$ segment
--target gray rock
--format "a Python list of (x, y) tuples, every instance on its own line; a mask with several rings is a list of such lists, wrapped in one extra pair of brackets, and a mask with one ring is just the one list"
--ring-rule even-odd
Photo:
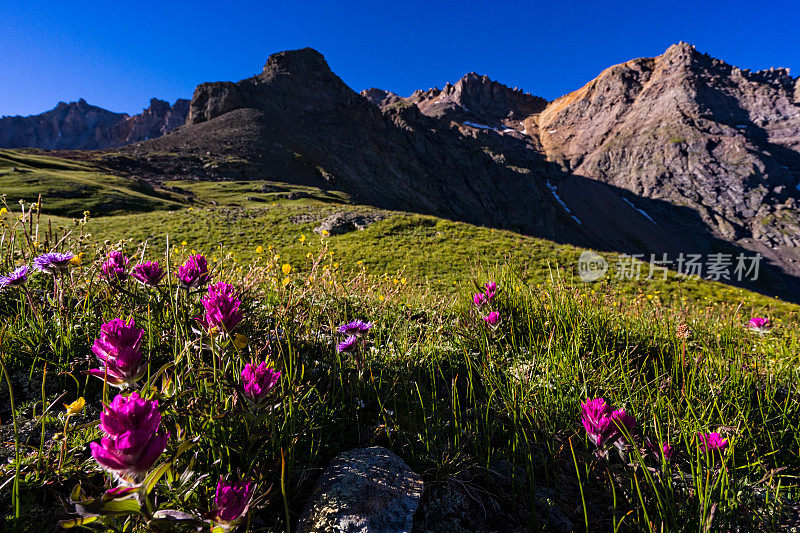
[(418, 505), (424, 487), (421, 477), (410, 469), (401, 458), (389, 450), (381, 447), (372, 447), (352, 450), (339, 454), (320, 478), (300, 518), (297, 533), (349, 532), (388, 533), (410, 532), (412, 528), (412, 517)]
[(324, 230), (331, 235), (337, 235), (346, 233), (357, 230), (363, 230), (372, 223), (384, 219), (385, 215), (378, 213), (337, 212), (324, 219), (318, 227), (314, 229), (314, 233), (320, 233)]

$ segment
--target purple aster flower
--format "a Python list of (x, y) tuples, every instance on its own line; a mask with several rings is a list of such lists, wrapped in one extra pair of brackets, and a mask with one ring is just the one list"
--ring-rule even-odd
[(108, 381), (109, 385), (119, 388), (127, 387), (142, 377), (146, 370), (146, 365), (143, 364), (140, 346), (144, 330), (136, 327), (132, 318), (129, 323), (119, 319), (114, 319), (101, 326), (100, 338), (96, 339), (92, 347), (92, 351), (102, 364), (104, 368), (88, 370), (89, 374)]
[(206, 258), (200, 254), (196, 254), (189, 257), (184, 264), (179, 267), (177, 272), (177, 276), (182, 285), (188, 289), (199, 287), (204, 285), (210, 281), (211, 277), (209, 273)]
[(166, 448), (168, 436), (165, 431), (159, 432), (161, 417), (158, 407), (158, 402), (144, 399), (135, 392), (129, 396), (117, 395), (109, 405), (105, 406), (100, 418), (100, 428), (106, 435), (98, 442), (90, 443), (91, 453), (100, 466), (120, 476), (135, 476), (147, 472)]
[(28, 265), (22, 265), (10, 273), (4, 276), (0, 276), (0, 290), (10, 286), (20, 286), (26, 283), (29, 270)]
[(498, 311), (492, 311), (487, 315), (482, 318), (488, 325), (492, 327), (496, 327), (500, 322), (500, 315)]
[(239, 521), (247, 514), (254, 488), (254, 483), (250, 481), (228, 482), (221, 476), (216, 490), (215, 499), (215, 509), (212, 517), (217, 521), (230, 524)]
[(349, 353), (353, 352), (357, 348), (358, 342), (358, 337), (352, 334), (343, 341), (337, 345), (338, 352), (343, 353)]
[(108, 254), (107, 259), (102, 265), (101, 270), (105, 278), (110, 282), (122, 282), (128, 277), (127, 267), (129, 260), (121, 251), (113, 251)]
[(204, 318), (198, 319), (205, 327), (209, 331), (215, 327), (226, 332), (230, 332), (240, 323), (243, 318), (243, 314), (240, 308), (242, 302), (238, 299), (232, 286), (224, 282), (220, 282), (209, 286), (207, 296), (200, 300), (206, 311)]
[(135, 265), (132, 272), (132, 277), (141, 283), (148, 286), (156, 287), (165, 275), (165, 271), (159, 266), (158, 262), (149, 261), (144, 263)]
[(473, 296), (473, 301), (474, 305), (478, 308), (481, 308), (487, 301), (486, 295), (483, 293), (475, 293)]
[(746, 325), (751, 330), (761, 334), (768, 332), (771, 326), (770, 320), (768, 318), (760, 317), (752, 317)]
[(711, 432), (709, 433), (698, 433), (700, 441), (700, 447), (703, 452), (718, 450), (723, 451), (728, 445), (728, 440), (723, 439), (718, 432)]
[(37, 270), (50, 274), (55, 274), (65, 271), (68, 267), (74, 255), (70, 252), (63, 253), (55, 252), (49, 252), (36, 257), (33, 261), (33, 267)]
[(266, 362), (262, 362), (257, 367), (253, 364), (247, 363), (241, 373), (241, 378), (244, 385), (244, 391), (246, 396), (256, 402), (263, 400), (276, 386), (281, 376), (281, 372), (273, 370)]
[(360, 335), (368, 333), (374, 324), (370, 322), (365, 322), (361, 320), (356, 320), (338, 327), (338, 331), (341, 333), (349, 336), (356, 335)]

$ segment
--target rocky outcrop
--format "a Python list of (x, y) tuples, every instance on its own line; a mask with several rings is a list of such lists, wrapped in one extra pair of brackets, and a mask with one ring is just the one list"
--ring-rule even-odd
[(382, 108), (415, 105), (424, 115), (463, 123), (468, 122), (492, 128), (500, 126), (514, 129), (523, 120), (531, 115), (542, 111), (547, 104), (546, 100), (514, 88), (510, 88), (485, 76), (473, 72), (465, 75), (454, 84), (447, 83), (443, 89), (433, 88), (426, 91), (418, 90), (406, 99), (392, 93), (373, 88), (362, 92), (363, 96)]
[[(722, 239), (735, 242), (754, 239), (770, 248), (800, 246), (797, 208), (800, 192), (796, 186), (800, 181), (800, 105), (793, 100), (796, 82), (785, 68), (751, 73), (702, 54), (686, 43), (680, 43), (656, 58), (641, 58), (609, 68), (584, 87), (551, 103), (538, 119), (540, 139), (548, 158), (570, 173), (599, 180), (639, 196), (691, 208), (713, 233)], [(691, 221), (673, 220), (677, 225)]]
[(402, 459), (388, 449), (377, 447), (351, 450), (338, 455), (321, 476), (300, 518), (297, 529), (298, 533), (320, 533), (337, 532), (360, 533), (411, 533), (413, 517), (424, 488), (422, 478), (410, 469)]
[(128, 118), (111, 128), (109, 135), (109, 142), (115, 147), (126, 145), (131, 143), (162, 136), (185, 124), (189, 110), (190, 101), (186, 99), (179, 99), (172, 105), (165, 101), (153, 98), (148, 108), (144, 109), (142, 113)]
[(314, 228), (315, 233), (331, 235), (338, 235), (347, 233), (358, 230), (363, 230), (374, 223), (387, 217), (384, 213), (377, 212), (369, 213), (347, 212), (337, 212), (325, 218), (318, 227)]
[(371, 88), (361, 91), (360, 94), (369, 101), (380, 108), (386, 107), (400, 103), (404, 104), (406, 99), (392, 92), (376, 88)]
[(53, 109), (42, 114), (24, 117), (16, 116), (0, 118), (0, 148), (38, 148), (52, 150), (92, 149), (113, 148), (162, 135), (185, 123), (190, 101), (181, 98), (172, 106), (167, 102), (153, 98), (149, 106), (140, 114), (132, 116), (125, 114), (112, 112), (89, 104), (81, 98), (78, 102), (67, 103), (61, 102)]

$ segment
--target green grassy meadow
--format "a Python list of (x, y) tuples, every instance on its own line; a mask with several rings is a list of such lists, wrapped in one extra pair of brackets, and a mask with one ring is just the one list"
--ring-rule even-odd
[[(338, 211), (372, 211), (337, 193), (252, 182), (169, 182), (163, 190), (171, 199), (104, 180), (94, 163), (59, 163), (43, 156), (2, 152), (8, 167), (51, 169), (67, 184), (88, 178), (135, 203), (140, 193), (164, 208), (119, 215), (84, 197), (50, 202), (40, 181), (25, 181), (15, 193), (5, 191), (6, 211), (0, 215), (0, 275), (52, 250), (81, 254), (61, 273), (30, 272), (26, 283), (4, 288), (0, 298), (0, 398), (0, 517), (5, 531), (40, 531), (43, 522), (104, 531), (293, 531), (319, 475), (338, 452), (377, 444), (395, 451), (426, 483), (413, 531), (784, 531), (798, 525), (800, 450), (798, 376), (800, 333), (795, 305), (719, 283), (679, 279), (628, 281), (614, 278), (584, 285), (573, 272), (581, 249), (508, 232), (401, 212), (390, 212), (364, 230), (326, 237), (313, 232), (322, 217)], [(113, 434), (97, 420), (117, 396), (130, 399), (133, 393), (157, 404), (161, 431), (168, 432), (163, 451), (143, 469), (112, 472), (93, 455), (91, 445)], [(142, 340), (133, 350), (142, 370), (117, 390), (109, 379), (113, 362), (99, 378), (85, 373), (103, 366), (91, 349), (113, 319), (133, 320)], [(250, 510), (224, 521), (214, 495), (221, 477), (251, 483)], [(230, 283), (231, 293), (219, 297), (204, 284), (182, 287), (177, 268), (198, 252), (206, 256), (213, 283)], [(598, 397), (635, 421), (604, 426), (607, 444), (587, 429), (586, 401)], [(281, 376), (257, 401), (248, 390), (245, 366), (264, 364)], [(150, 287), (131, 279), (134, 264), (158, 260), (167, 277)], [(342, 352), (340, 326), (357, 318), (374, 324)], [(210, 307), (231, 314), (218, 300), (237, 302), (241, 322), (210, 326)], [(130, 260), (114, 278), (102, 269), (111, 252), (121, 252)], [(772, 327), (761, 334), (745, 325), (752, 316), (769, 316)], [(19, 194), (28, 202), (23, 215), (16, 203)], [(721, 440), (713, 447), (703, 443), (713, 434)], [(42, 193), (41, 209), (28, 209)], [(134, 450), (135, 464), (148, 463)]]

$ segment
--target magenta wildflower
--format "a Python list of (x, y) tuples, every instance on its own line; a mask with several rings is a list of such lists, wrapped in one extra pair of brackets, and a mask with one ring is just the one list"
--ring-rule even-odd
[(494, 297), (496, 293), (497, 287), (495, 281), (490, 281), (485, 284), (485, 294), (487, 301), (491, 301)]
[(645, 439), (645, 444), (649, 451), (659, 458), (661, 457), (662, 453), (665, 460), (669, 461), (674, 454), (675, 448), (665, 441), (660, 447), (655, 441), (652, 441), (649, 437)]
[(343, 353), (350, 353), (354, 351), (357, 347), (358, 343), (358, 337), (352, 334), (343, 341), (337, 345), (338, 352)]
[(244, 385), (244, 391), (246, 396), (252, 400), (257, 402), (264, 399), (277, 384), (281, 376), (281, 372), (273, 370), (266, 362), (262, 362), (257, 367), (253, 364), (247, 363), (241, 373), (241, 378)]
[(728, 445), (728, 440), (723, 439), (718, 432), (710, 432), (708, 433), (698, 433), (700, 441), (700, 447), (703, 452), (718, 450), (723, 451)]
[(108, 254), (107, 259), (102, 265), (101, 270), (105, 278), (110, 282), (121, 282), (128, 278), (127, 266), (130, 260), (120, 251), (113, 251)]
[(771, 326), (770, 320), (768, 318), (760, 317), (752, 317), (745, 326), (758, 333), (766, 333)]
[(199, 287), (208, 283), (211, 277), (209, 273), (206, 258), (200, 254), (196, 254), (190, 256), (183, 265), (180, 266), (176, 274), (181, 284), (188, 289)]
[(158, 262), (148, 261), (147, 262), (134, 266), (131, 276), (141, 283), (148, 286), (156, 287), (165, 275), (164, 269), (159, 266)]
[(90, 443), (91, 453), (100, 466), (120, 476), (141, 474), (147, 472), (166, 448), (168, 436), (165, 431), (159, 432), (161, 417), (158, 407), (158, 402), (144, 399), (135, 392), (129, 396), (117, 395), (109, 405), (105, 406), (100, 418), (100, 428), (106, 435), (98, 442)]
[(70, 252), (63, 253), (55, 252), (49, 252), (36, 257), (33, 261), (33, 267), (37, 270), (50, 274), (56, 274), (65, 271), (69, 266), (70, 262), (75, 255)]
[(240, 308), (242, 302), (238, 299), (232, 286), (224, 282), (220, 282), (209, 286), (207, 295), (201, 301), (206, 311), (204, 317), (199, 320), (205, 327), (209, 331), (215, 328), (220, 329), (226, 332), (230, 332), (240, 323), (243, 318), (243, 314)]
[(247, 482), (243, 481), (235, 482), (228, 482), (221, 476), (216, 490), (215, 499), (215, 510), (212, 517), (218, 522), (231, 523), (238, 521), (247, 514), (254, 488), (253, 482)]
[(495, 327), (499, 324), (500, 320), (500, 315), (498, 311), (492, 311), (487, 315), (482, 318), (490, 327)]
[(370, 322), (366, 322), (361, 320), (356, 320), (349, 323), (343, 325), (338, 328), (339, 333), (342, 333), (349, 336), (354, 335), (360, 335), (368, 333), (374, 324)]
[(109, 385), (120, 388), (127, 387), (142, 377), (147, 367), (143, 364), (140, 346), (144, 330), (136, 327), (132, 318), (128, 323), (120, 319), (114, 319), (102, 325), (100, 336), (93, 344), (92, 351), (100, 361), (104, 368), (88, 370), (88, 373), (102, 379), (106, 379)]
[(22, 265), (10, 273), (4, 276), (0, 276), (0, 290), (1, 290), (7, 287), (20, 286), (26, 283), (29, 270), (29, 266)]
[(475, 293), (473, 296), (473, 301), (474, 305), (478, 308), (481, 308), (487, 301), (486, 295), (483, 293)]
[(621, 431), (624, 427), (629, 433), (636, 425), (635, 418), (621, 409), (614, 410), (602, 397), (596, 399), (587, 399), (582, 405), (582, 423), (589, 438), (598, 448), (602, 449), (609, 445), (614, 444), (622, 435)]

